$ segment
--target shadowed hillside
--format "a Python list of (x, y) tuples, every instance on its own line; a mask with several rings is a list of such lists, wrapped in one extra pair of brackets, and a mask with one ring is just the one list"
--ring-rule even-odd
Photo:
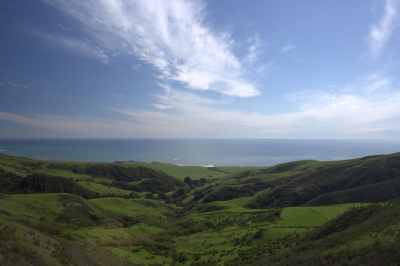
[(400, 206), (397, 201), (389, 204), (371, 206), (353, 209), (343, 214), (319, 228), (311, 232), (302, 238), (298, 239), (296, 244), (286, 250), (271, 256), (264, 255), (254, 265), (369, 265), (373, 266), (388, 265), (397, 265), (400, 260), (399, 245), (400, 236), (398, 228), (399, 228)]
[(300, 170), (290, 171), (287, 177), (283, 177), (277, 182), (271, 182), (270, 190), (260, 193), (250, 204), (254, 207), (277, 207), (303, 205), (317, 205), (350, 202), (377, 202), (392, 199), (400, 196), (400, 189), (399, 185), (400, 175), (400, 154), (392, 154), (394, 155), (376, 156), (344, 161), (324, 162), (315, 162), (305, 166)]

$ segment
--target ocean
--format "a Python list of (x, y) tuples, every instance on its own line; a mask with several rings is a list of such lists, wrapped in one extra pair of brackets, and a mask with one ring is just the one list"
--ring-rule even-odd
[(284, 162), (307, 159), (326, 160), (336, 160), (352, 158), (375, 154), (383, 154), (400, 152), (400, 142), (396, 142), (369, 140), (294, 140), (272, 139), (169, 139), (90, 139), (45, 139), (43, 140), (0, 140), (0, 153), (30, 157), (36, 159), (53, 160), (109, 162), (116, 161), (158, 161), (184, 165), (250, 166), (267, 166)]

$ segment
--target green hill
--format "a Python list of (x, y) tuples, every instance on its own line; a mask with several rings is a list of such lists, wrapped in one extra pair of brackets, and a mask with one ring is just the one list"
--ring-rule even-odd
[(400, 154), (394, 154), (382, 156), (374, 156), (351, 160), (328, 162), (314, 162), (301, 169), (301, 171), (295, 171), (286, 177), (282, 177), (278, 182), (271, 182), (269, 190), (259, 194), (250, 204), (254, 207), (275, 207), (305, 205), (317, 205), (350, 202), (377, 202), (392, 199), (400, 196), (399, 182), (400, 178)]
[(399, 232), (400, 224), (399, 220), (400, 214), (400, 204), (394, 202), (389, 204), (373, 205), (365, 207), (352, 209), (301, 238), (293, 246), (275, 254), (262, 255), (254, 265), (362, 265), (398, 265), (400, 259), (399, 244), (400, 237)]
[(373, 156), (351, 160), (326, 162), (312, 161), (301, 161), (260, 168), (217, 167), (213, 168), (185, 167), (159, 163), (90, 163), (42, 161), (5, 155), (0, 155), (0, 234), (0, 265), (60, 266), (153, 265), (360, 265), (396, 265), (400, 258), (399, 246), (400, 204), (395, 198), (400, 198), (400, 154)]
[(127, 196), (134, 195), (134, 192), (145, 192), (157, 194), (161, 194), (176, 190), (176, 189), (185, 185), (175, 177), (167, 175), (163, 172), (142, 166), (123, 166), (116, 164), (84, 163), (55, 162), (39, 161), (4, 155), (0, 155), (0, 192), (7, 193), (58, 193), (63, 192), (76, 194), (88, 198), (107, 196)]

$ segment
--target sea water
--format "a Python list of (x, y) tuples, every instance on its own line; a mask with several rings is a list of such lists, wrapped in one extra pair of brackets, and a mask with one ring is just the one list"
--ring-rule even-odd
[(294, 140), (272, 139), (58, 139), (28, 140), (0, 140), (0, 152), (15, 155), (47, 160), (90, 161), (108, 162), (117, 161), (158, 161), (184, 165), (233, 165), (266, 166), (284, 162), (309, 159), (322, 160), (336, 160), (352, 158), (375, 154), (383, 154), (400, 152), (400, 142), (369, 140)]

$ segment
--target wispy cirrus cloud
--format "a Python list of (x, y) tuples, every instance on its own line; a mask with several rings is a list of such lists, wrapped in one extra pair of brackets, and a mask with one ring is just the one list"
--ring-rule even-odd
[(25, 89), (29, 88), (29, 84), (19, 82), (11, 81), (0, 81), (0, 88), (10, 88), (21, 89)]
[[(156, 110), (141, 110), (119, 109), (114, 110), (127, 116), (134, 121), (149, 128), (157, 128), (159, 136), (220, 137), (239, 137), (310, 138), (318, 138), (322, 136), (326, 138), (361, 138), (392, 137), (389, 132), (400, 132), (400, 94), (391, 78), (381, 73), (374, 73), (331, 91), (307, 91), (291, 96), (290, 103), (298, 110), (291, 112), (284, 112), (273, 114), (235, 110), (230, 109), (226, 103), (170, 88), (166, 88), (164, 92), (156, 97)], [(149, 131), (149, 135), (155, 133)]]
[(295, 50), (297, 48), (296, 45), (292, 44), (288, 44), (284, 45), (281, 49), (281, 53), (283, 54), (286, 54), (291, 52)]
[(245, 58), (244, 59), (245, 63), (252, 65), (256, 64), (260, 58), (261, 42), (260, 37), (257, 35), (254, 36), (248, 39), (247, 44), (248, 42), (247, 50), (247, 54)]
[(43, 0), (48, 3), (68, 14), (81, 22), (86, 29), (97, 41), (100, 46), (115, 51), (120, 51), (133, 54), (154, 67), (158, 72), (158, 77), (165, 81), (178, 81), (190, 89), (201, 90), (212, 90), (226, 95), (242, 97), (257, 96), (260, 92), (253, 83), (246, 78), (244, 66), (241, 58), (234, 54), (232, 46), (234, 41), (229, 34), (215, 32), (206, 24), (205, 4), (199, 0), (188, 1), (184, 0), (138, 0), (134, 1), (124, 0), (72, 0), (68, 1), (60, 0)]
[(400, 1), (396, 0), (385, 0), (384, 11), (382, 16), (379, 21), (373, 24), (370, 28), (368, 39), (370, 51), (373, 57), (377, 57), (381, 54), (387, 43), (390, 39), (396, 26), (398, 15), (398, 10)]
[(105, 64), (109, 63), (109, 56), (105, 50), (94, 44), (93, 44), (87, 40), (83, 40), (58, 34), (52, 34), (35, 30), (31, 30), (31, 33), (41, 39), (49, 43), (70, 51), (74, 52), (82, 56), (93, 59), (97, 60)]
[(32, 116), (21, 115), (10, 113), (0, 113), (0, 120), (5, 120), (19, 124), (41, 129), (45, 132), (56, 132), (57, 136), (126, 137), (157, 137), (234, 138), (383, 138), (396, 139), (400, 131), (400, 94), (397, 84), (389, 77), (381, 73), (374, 73), (330, 91), (323, 90), (317, 91), (304, 91), (291, 96), (287, 101), (296, 110), (271, 114), (235, 109), (232, 103), (205, 97), (198, 94), (165, 86), (163, 92), (155, 96), (155, 104), (149, 109), (134, 109), (127, 107), (112, 108), (115, 118), (106, 121), (97, 119), (85, 119), (78, 117), (62, 117), (43, 114)]
[[(37, 137), (102, 137), (106, 138), (111, 136), (116, 137), (121, 137), (132, 136), (135, 132), (141, 134), (140, 128), (136, 128), (133, 124), (123, 120), (109, 120), (94, 118), (87, 118), (64, 115), (57, 115), (44, 113), (31, 115), (8, 112), (0, 112), (0, 121), (4, 121), (26, 127), (27, 132), (34, 129), (41, 133)], [(0, 134), (0, 136), (5, 137), (25, 136), (22, 130), (13, 133), (16, 135), (6, 136)]]

